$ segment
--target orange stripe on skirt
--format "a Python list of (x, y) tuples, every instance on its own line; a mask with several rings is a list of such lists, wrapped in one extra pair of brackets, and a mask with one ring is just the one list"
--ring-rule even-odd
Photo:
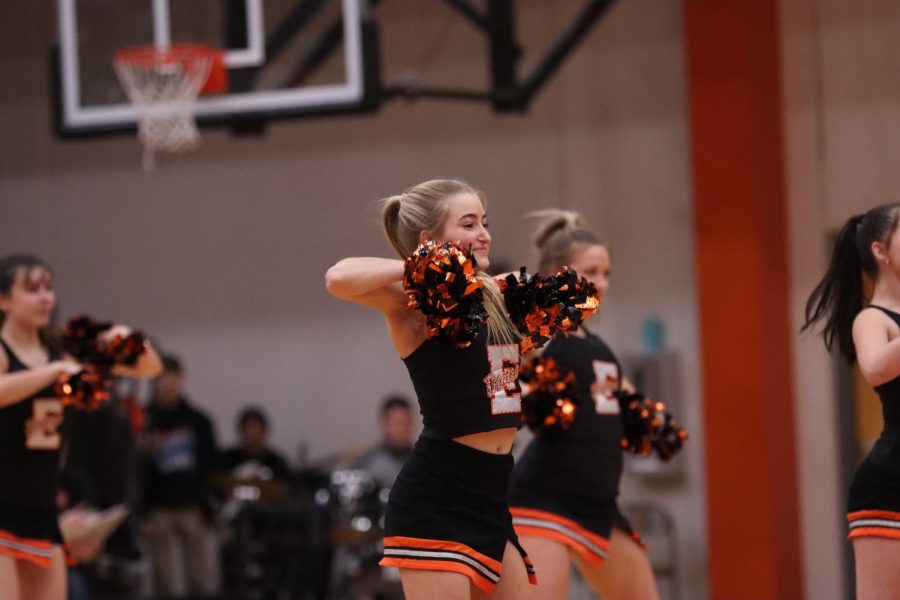
[(501, 562), (479, 552), (464, 544), (456, 542), (405, 537), (401, 536), (384, 537), (384, 546), (412, 547), (428, 550), (457, 552), (466, 555), (500, 573)]
[(485, 593), (490, 593), (496, 584), (475, 569), (459, 562), (423, 559), (387, 557), (380, 560), (379, 565), (389, 567), (408, 568), (410, 569), (455, 572), (469, 577), (473, 584)]
[[(51, 558), (46, 554), (53, 550), (54, 545), (50, 541), (18, 537), (4, 530), (0, 530), (0, 553), (10, 556), (18, 560), (26, 560), (45, 568), (50, 566), (51, 562)], [(18, 547), (10, 545), (13, 544)]]

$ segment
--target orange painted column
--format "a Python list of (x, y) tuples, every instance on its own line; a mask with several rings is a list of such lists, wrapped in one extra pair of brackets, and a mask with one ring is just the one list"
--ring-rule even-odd
[(693, 178), (698, 290), (704, 401), (711, 599), (796, 600), (803, 598), (802, 570), (794, 429), (788, 283), (787, 214), (783, 152), (777, 0), (684, 0)]

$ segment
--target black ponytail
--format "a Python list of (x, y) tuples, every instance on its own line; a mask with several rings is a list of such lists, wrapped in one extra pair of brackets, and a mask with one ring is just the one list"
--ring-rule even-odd
[(823, 334), (826, 347), (831, 350), (836, 341), (839, 352), (851, 363), (857, 358), (852, 338), (852, 325), (856, 316), (868, 300), (864, 297), (863, 274), (867, 275), (874, 281), (878, 272), (877, 263), (871, 249), (872, 242), (882, 242), (886, 247), (897, 226), (900, 204), (889, 204), (876, 207), (864, 214), (851, 217), (839, 232), (828, 270), (807, 300), (805, 311), (805, 322), (800, 331), (808, 329), (820, 320), (825, 319)]

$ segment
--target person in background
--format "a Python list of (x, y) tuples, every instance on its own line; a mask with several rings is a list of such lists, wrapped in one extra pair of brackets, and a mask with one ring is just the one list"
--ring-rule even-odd
[(413, 424), (414, 420), (412, 406), (409, 400), (402, 396), (392, 395), (384, 400), (380, 409), (378, 425), (382, 435), (382, 440), (362, 456), (352, 462), (349, 468), (369, 470), (380, 487), (390, 488), (412, 451), (413, 439)]
[(227, 472), (232, 476), (240, 479), (283, 480), (289, 477), (289, 467), (282, 455), (268, 446), (269, 423), (268, 418), (260, 407), (246, 407), (240, 413), (237, 420), (237, 430), (239, 437), (239, 445), (224, 451), (219, 455), (218, 470)]
[(172, 355), (163, 356), (164, 371), (157, 380), (155, 393), (146, 411), (146, 420), (140, 443), (145, 465), (144, 482), (144, 518), (141, 529), (149, 544), (152, 561), (156, 594), (164, 596), (175, 596), (179, 590), (175, 560), (182, 559), (187, 579), (188, 594), (208, 593), (213, 576), (207, 543), (210, 531), (207, 504), (209, 497), (208, 479), (214, 466), (216, 455), (215, 435), (211, 420), (184, 396), (185, 376), (181, 361)]

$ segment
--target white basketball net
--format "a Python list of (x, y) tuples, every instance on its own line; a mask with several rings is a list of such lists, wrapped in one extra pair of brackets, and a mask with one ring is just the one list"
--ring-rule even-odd
[(200, 91), (210, 74), (214, 58), (213, 54), (194, 47), (183, 47), (174, 46), (165, 48), (148, 47), (121, 52), (116, 55), (114, 62), (117, 75), (128, 97), (138, 114), (139, 129), (138, 136), (144, 146), (143, 163), (145, 170), (153, 170), (155, 166), (154, 153), (160, 151), (180, 153), (198, 146), (200, 138), (193, 114), (194, 105)]

